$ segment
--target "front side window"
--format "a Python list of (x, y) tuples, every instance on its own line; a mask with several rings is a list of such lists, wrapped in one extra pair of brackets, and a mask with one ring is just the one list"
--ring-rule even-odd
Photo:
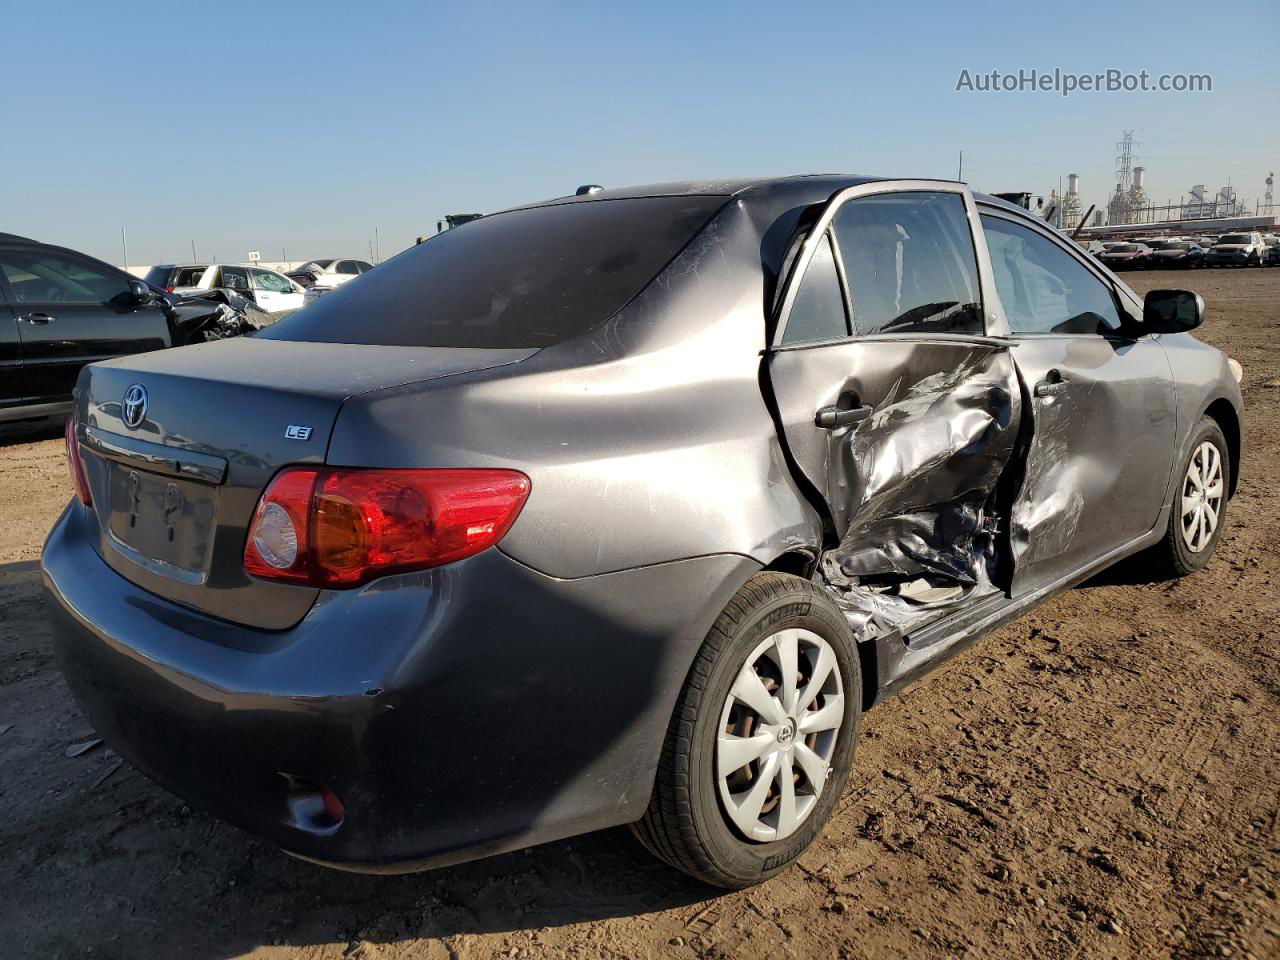
[(853, 199), (840, 208), (833, 222), (852, 302), (854, 331), (861, 336), (889, 333), (984, 333), (983, 315), (975, 252), (962, 196), (953, 193), (906, 192)]
[(128, 279), (83, 259), (52, 251), (12, 249), (0, 252), (0, 268), (8, 282), (14, 298), (18, 303), (51, 302), (94, 304), (106, 303), (130, 293)]
[(801, 281), (791, 307), (782, 339), (783, 344), (803, 343), (847, 336), (848, 330), (845, 308), (829, 237), (824, 234)]
[(1015, 334), (1106, 334), (1120, 330), (1121, 321), (1111, 290), (1085, 266), (1051, 240), (1031, 229), (1002, 218), (983, 215), (982, 221), (997, 287), (1011, 330)]
[(340, 274), (349, 275), (357, 275), (359, 271), (356, 265), (353, 261), (340, 261), (335, 271)]
[(271, 292), (287, 293), (291, 292), (291, 288), (286, 278), (269, 271), (260, 269), (252, 269), (252, 275), (255, 289)]

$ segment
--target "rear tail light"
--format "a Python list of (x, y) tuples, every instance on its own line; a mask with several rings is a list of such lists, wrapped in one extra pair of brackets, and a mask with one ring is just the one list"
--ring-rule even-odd
[(249, 528), (244, 555), (245, 570), (256, 577), (330, 587), (352, 587), (391, 573), (425, 569), (469, 557), (498, 543), (511, 527), (528, 497), (531, 481), (522, 473), (506, 470), (399, 470), (293, 467), (277, 473), (260, 500)]
[(90, 489), (80, 454), (77, 433), (78, 418), (73, 412), (67, 419), (65, 431), (66, 456), (77, 498), (84, 506), (92, 506), (92, 500)]

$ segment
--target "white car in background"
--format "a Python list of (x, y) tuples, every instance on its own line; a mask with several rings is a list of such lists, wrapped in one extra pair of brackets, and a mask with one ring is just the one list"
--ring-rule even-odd
[(304, 289), (304, 304), (308, 304), (340, 285), (372, 269), (373, 265), (366, 261), (351, 259), (324, 259), (310, 261), (299, 268), (289, 271), (289, 277), (302, 285)]
[(304, 303), (303, 288), (281, 273), (251, 264), (213, 264), (206, 268), (195, 283), (189, 286), (175, 288), (172, 292), (180, 294), (216, 288), (229, 289), (256, 302), (263, 310), (274, 313), (301, 308)]

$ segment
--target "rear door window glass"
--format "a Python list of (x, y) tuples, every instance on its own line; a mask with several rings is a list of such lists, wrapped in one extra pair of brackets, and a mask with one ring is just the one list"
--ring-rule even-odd
[(783, 344), (803, 343), (848, 336), (848, 329), (844, 301), (829, 237), (824, 234), (800, 283), (788, 317), (782, 339)]
[(240, 267), (222, 267), (219, 286), (239, 292), (246, 292), (250, 289), (247, 269)]
[(984, 215), (981, 219), (991, 260), (997, 289), (1012, 332), (1016, 334), (1105, 334), (1120, 330), (1121, 322), (1112, 292), (1099, 278), (1067, 251), (1032, 229), (1002, 218)]
[(944, 333), (983, 334), (984, 326), (976, 258), (963, 198), (955, 193), (903, 192), (849, 200), (835, 215), (834, 228), (850, 291), (855, 331), (860, 336), (891, 333)]
[(628, 304), (685, 246), (728, 200), (722, 196), (692, 196), (577, 201), (499, 213), (436, 235), (379, 266), (351, 292), (342, 287), (260, 334), (275, 339), (416, 346), (500, 348), (543, 347), (579, 336), (599, 326)]

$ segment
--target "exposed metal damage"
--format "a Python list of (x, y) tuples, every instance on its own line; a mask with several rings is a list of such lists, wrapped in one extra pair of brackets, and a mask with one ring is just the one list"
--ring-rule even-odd
[(833, 468), (849, 480), (851, 512), (835, 518), (846, 530), (838, 545), (824, 553), (820, 566), (821, 579), (843, 608), (856, 633), (864, 639), (924, 624), (957, 604), (995, 591), (998, 558), (995, 535), (1000, 516), (993, 508), (993, 496), (1018, 439), (1021, 416), (1021, 391), (1008, 349), (976, 349), (953, 369), (931, 374), (909, 383), (899, 378), (867, 419), (838, 438), (838, 450), (833, 450)]
[(175, 346), (194, 344), (249, 334), (273, 322), (277, 317), (261, 309), (255, 302), (227, 289), (217, 288), (187, 296), (167, 305)]

